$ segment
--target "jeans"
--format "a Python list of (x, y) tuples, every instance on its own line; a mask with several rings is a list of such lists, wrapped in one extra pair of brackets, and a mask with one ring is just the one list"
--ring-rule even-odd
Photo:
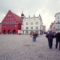
[(33, 37), (33, 42), (36, 42), (36, 37)]

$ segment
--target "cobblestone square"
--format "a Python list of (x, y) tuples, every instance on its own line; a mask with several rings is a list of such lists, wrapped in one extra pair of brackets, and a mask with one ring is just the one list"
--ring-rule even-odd
[(55, 38), (53, 41), (53, 48), (51, 49), (49, 49), (48, 44), (47, 37), (46, 39), (45, 35), (41, 35), (38, 37), (36, 42), (32, 42), (32, 37), (29, 36), (31, 35), (0, 35), (0, 60), (60, 60), (60, 51), (57, 49), (55, 49)]

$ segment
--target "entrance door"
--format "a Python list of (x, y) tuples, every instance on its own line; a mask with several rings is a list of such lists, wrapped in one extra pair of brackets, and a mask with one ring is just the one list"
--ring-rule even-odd
[(8, 30), (8, 34), (11, 34), (11, 32), (12, 31)]
[(16, 34), (16, 30), (13, 30), (13, 34)]
[(6, 34), (6, 30), (5, 31), (4, 29), (3, 34)]

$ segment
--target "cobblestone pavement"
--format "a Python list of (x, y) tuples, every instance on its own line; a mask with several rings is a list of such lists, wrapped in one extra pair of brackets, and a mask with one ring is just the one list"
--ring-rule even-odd
[(53, 44), (53, 48), (51, 49), (49, 49), (48, 44), (48, 42), (46, 38), (45, 39), (45, 35), (42, 35), (38, 37), (36, 42), (32, 42), (32, 37), (31, 37), (28, 35), (0, 35), (0, 60), (60, 60), (60, 51), (57, 49), (55, 49), (55, 40), (54, 38)]

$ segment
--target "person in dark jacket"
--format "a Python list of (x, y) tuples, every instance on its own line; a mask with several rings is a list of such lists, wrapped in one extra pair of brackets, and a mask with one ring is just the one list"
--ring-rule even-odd
[(55, 34), (56, 41), (56, 45), (55, 46), (57, 50), (58, 44), (59, 42), (59, 51), (60, 49), (60, 32), (59, 32)]
[(33, 32), (33, 42), (36, 42), (36, 38), (38, 37), (38, 34), (35, 32)]
[(52, 49), (53, 41), (54, 35), (50, 30), (48, 34), (47, 32), (46, 38), (47, 36), (49, 48)]

